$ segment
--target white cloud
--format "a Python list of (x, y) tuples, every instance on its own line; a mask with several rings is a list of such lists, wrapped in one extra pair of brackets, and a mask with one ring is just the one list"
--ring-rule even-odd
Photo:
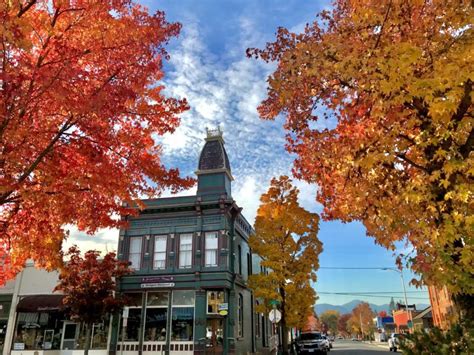
[[(284, 150), (285, 138), (281, 120), (271, 121), (263, 121), (258, 116), (257, 107), (266, 95), (266, 79), (274, 68), (272, 64), (247, 58), (244, 51), (249, 47), (261, 47), (267, 39), (248, 18), (239, 18), (239, 43), (231, 47), (224, 57), (217, 59), (203, 42), (199, 24), (194, 18), (188, 17), (179, 39), (179, 44), (169, 52), (171, 57), (164, 81), (167, 95), (187, 99), (192, 109), (182, 115), (180, 125), (173, 134), (168, 134), (156, 138), (158, 143), (162, 145), (163, 157), (169, 166), (180, 166), (183, 173), (192, 176), (197, 167), (199, 153), (204, 143), (205, 129), (219, 126), (223, 129), (226, 146), (235, 180), (233, 184), (233, 196), (249, 222), (253, 224), (259, 202), (260, 195), (267, 190), (272, 176), (291, 175), (292, 157)], [(104, 241), (111, 248), (117, 245), (118, 231), (113, 242), (110, 236), (112, 232), (100, 232), (94, 237), (89, 237), (75, 230), (71, 230), (71, 235), (67, 243), (78, 242), (82, 248), (98, 249)], [(315, 188), (301, 182), (295, 182), (301, 191), (300, 200), (304, 207), (314, 211), (319, 209), (314, 200)], [(192, 190), (182, 191), (179, 195), (192, 195), (197, 191), (195, 186)], [(163, 197), (171, 196), (169, 192), (164, 192)]]
[(71, 245), (78, 245), (79, 249), (83, 252), (90, 250), (100, 250), (102, 253), (115, 251), (117, 250), (119, 233), (118, 229), (113, 228), (101, 229), (93, 235), (90, 235), (84, 232), (78, 230), (77, 226), (71, 225), (66, 226), (66, 230), (69, 231), (69, 236), (63, 244), (63, 250), (67, 250)]

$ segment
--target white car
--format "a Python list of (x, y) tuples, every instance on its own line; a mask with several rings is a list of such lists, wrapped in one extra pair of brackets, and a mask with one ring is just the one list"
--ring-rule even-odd
[(400, 340), (401, 334), (397, 333), (393, 333), (388, 340), (388, 342), (389, 350), (392, 351), (397, 352), (397, 348), (398, 349), (400, 344)]

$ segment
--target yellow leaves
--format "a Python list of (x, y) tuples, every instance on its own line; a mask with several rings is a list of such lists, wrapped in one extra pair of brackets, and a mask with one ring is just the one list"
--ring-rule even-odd
[(283, 176), (278, 179), (272, 179), (270, 188), (261, 198), (261, 203), (255, 225), (255, 235), (250, 236), (249, 243), (254, 253), (263, 259), (261, 264), (269, 269), (269, 274), (252, 275), (248, 284), (253, 288), (256, 297), (264, 299), (266, 305), (271, 298), (281, 300), (287, 312), (287, 322), (289, 326), (297, 326), (306, 317), (301, 317), (315, 301), (315, 295), (309, 280), (316, 281), (314, 272), (318, 267), (318, 257), (323, 248), (317, 237), (319, 215), (304, 210), (298, 203), (298, 190), (291, 184), (291, 180), (287, 176)]

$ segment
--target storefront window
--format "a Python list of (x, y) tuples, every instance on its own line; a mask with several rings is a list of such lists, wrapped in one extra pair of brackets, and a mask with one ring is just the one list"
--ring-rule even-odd
[(195, 293), (194, 291), (174, 291), (173, 294), (173, 306), (188, 306), (190, 305), (194, 307), (194, 303)]
[(224, 302), (224, 292), (222, 291), (207, 291), (207, 313), (210, 314), (218, 314), (219, 310), (219, 304), (225, 303)]
[(144, 341), (166, 341), (166, 335), (168, 308), (169, 292), (149, 292), (147, 295), (147, 305), (145, 323), (145, 332)]
[(29, 313), (19, 312), (17, 318), (16, 328), (12, 348), (20, 350), (60, 349), (61, 336), (63, 324), (64, 314), (60, 312), (33, 312)]
[[(124, 331), (125, 336), (123, 341), (139, 341), (140, 331), (141, 315), (142, 307), (141, 309), (142, 299), (142, 293), (132, 293), (124, 295), (128, 301), (129, 306), (127, 324)], [(122, 317), (120, 327), (120, 341), (122, 341), (122, 329), (123, 319)]]
[[(104, 322), (102, 323), (97, 323), (93, 324), (91, 329), (90, 346), (89, 344), (90, 349), (107, 349), (108, 333), (108, 322)], [(72, 324), (67, 324), (64, 339), (74, 339), (75, 335), (76, 327), (80, 327), (78, 336), (73, 347), (76, 349), (84, 349), (87, 337), (87, 333), (88, 329), (84, 323), (79, 324), (77, 323), (70, 323)], [(71, 334), (66, 334), (69, 332)]]
[(173, 294), (172, 305), (173, 303), (172, 313), (171, 336), (172, 341), (193, 341), (194, 315), (194, 309), (195, 295), (194, 291), (174, 291)]
[(172, 314), (172, 335), (171, 340), (176, 341), (193, 341), (194, 311), (194, 307), (173, 307)]
[(149, 292), (147, 295), (147, 306), (163, 306), (167, 307), (168, 306), (169, 294), (168, 292)]

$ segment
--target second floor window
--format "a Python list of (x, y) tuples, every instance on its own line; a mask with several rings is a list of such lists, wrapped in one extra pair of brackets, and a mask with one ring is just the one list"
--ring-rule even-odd
[(182, 268), (190, 268), (192, 265), (192, 235), (190, 234), (182, 234), (184, 235), (180, 235), (179, 252), (179, 267)]
[(155, 236), (154, 239), (154, 246), (153, 267), (155, 269), (165, 269), (166, 267), (166, 257), (167, 241), (167, 237), (166, 235), (163, 235), (159, 236)]
[(218, 237), (216, 232), (205, 233), (205, 266), (217, 266), (217, 262), (218, 242)]
[(130, 240), (129, 261), (131, 264), (131, 268), (137, 270), (139, 270), (141, 266), (141, 260), (142, 242), (142, 238), (140, 237), (131, 237)]

